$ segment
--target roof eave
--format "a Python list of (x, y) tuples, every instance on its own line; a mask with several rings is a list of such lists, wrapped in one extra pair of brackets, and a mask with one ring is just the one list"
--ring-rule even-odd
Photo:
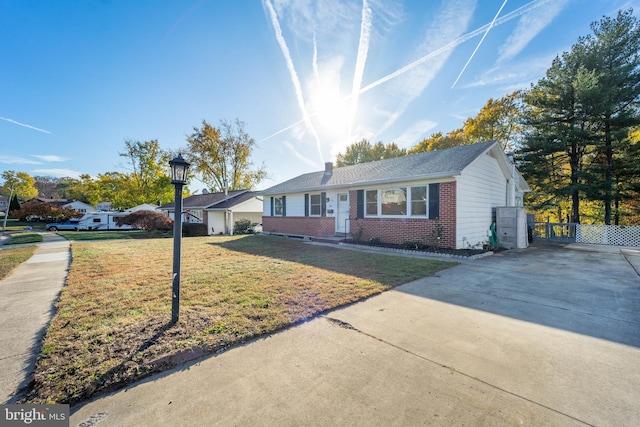
[(443, 179), (449, 178), (454, 179), (460, 175), (461, 171), (457, 170), (444, 173), (441, 172), (436, 174), (422, 174), (413, 176), (388, 179), (384, 179), (367, 181), (361, 181), (343, 184), (325, 185), (310, 187), (302, 187), (298, 189), (284, 192), (269, 192), (267, 188), (260, 193), (264, 195), (272, 195), (297, 193), (332, 190), (344, 188), (362, 187), (367, 186), (390, 184), (422, 180)]

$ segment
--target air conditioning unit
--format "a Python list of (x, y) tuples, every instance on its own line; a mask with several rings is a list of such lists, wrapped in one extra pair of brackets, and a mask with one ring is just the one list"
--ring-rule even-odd
[(528, 248), (527, 220), (526, 209), (523, 207), (496, 207), (496, 222), (497, 236), (500, 244), (504, 247), (509, 249), (518, 248)]

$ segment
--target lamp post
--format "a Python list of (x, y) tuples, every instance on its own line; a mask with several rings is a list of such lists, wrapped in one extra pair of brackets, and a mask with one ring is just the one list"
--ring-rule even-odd
[(173, 261), (172, 305), (172, 323), (176, 323), (179, 318), (180, 288), (180, 274), (181, 252), (182, 222), (182, 190), (187, 181), (187, 175), (190, 164), (184, 160), (180, 154), (169, 162), (172, 178), (171, 183), (175, 186), (174, 209), (174, 227), (173, 236), (174, 240)]

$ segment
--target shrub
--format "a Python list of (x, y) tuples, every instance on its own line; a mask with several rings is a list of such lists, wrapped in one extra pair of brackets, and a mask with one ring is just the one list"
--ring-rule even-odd
[(402, 243), (402, 247), (406, 249), (414, 250), (421, 249), (425, 246), (424, 245), (423, 243), (419, 241), (406, 241)]
[(234, 223), (234, 234), (251, 234), (252, 232), (252, 224), (250, 220), (248, 219), (240, 219)]
[(9, 210), (9, 216), (17, 219), (21, 221), (30, 220), (53, 221), (62, 221), (83, 216), (82, 214), (70, 208), (65, 208), (36, 200), (31, 200), (22, 204), (19, 210)]
[(361, 240), (363, 232), (363, 228), (362, 226), (358, 226), (357, 232), (351, 233), (351, 235), (354, 241), (358, 243)]
[(182, 223), (182, 232), (184, 237), (208, 236), (207, 226), (203, 223)]
[(433, 230), (427, 240), (428, 240), (431, 245), (437, 248), (439, 248), (442, 242), (443, 235), (444, 233), (444, 226), (438, 221), (437, 221)]
[(159, 212), (144, 210), (140, 210), (121, 217), (116, 217), (116, 223), (118, 226), (129, 225), (135, 228), (147, 231), (159, 230), (164, 231), (172, 230), (173, 224), (173, 220), (165, 215)]
[(373, 237), (368, 240), (369, 245), (370, 244), (375, 245), (380, 245), (381, 243), (381, 238), (379, 237)]

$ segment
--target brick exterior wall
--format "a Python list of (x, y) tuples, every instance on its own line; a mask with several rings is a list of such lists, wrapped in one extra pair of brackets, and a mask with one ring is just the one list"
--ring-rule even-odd
[[(356, 219), (357, 207), (357, 196), (355, 190), (350, 191), (350, 231), (352, 235), (362, 226), (361, 240), (367, 240), (371, 238), (380, 238), (381, 242), (400, 244), (406, 241), (420, 241), (426, 244), (430, 244), (438, 225), (442, 227), (441, 247), (456, 248), (456, 181), (440, 183), (439, 206), (439, 219), (409, 218), (366, 218)], [(296, 217), (262, 216), (264, 232), (316, 237), (335, 236), (335, 219), (331, 217)]]
[(373, 238), (379, 238), (382, 242), (398, 244), (408, 241), (420, 241), (426, 244), (432, 244), (431, 240), (436, 234), (438, 224), (442, 227), (441, 247), (456, 248), (456, 181), (440, 183), (439, 210), (439, 219), (405, 218), (364, 218), (356, 219), (357, 207), (357, 198), (356, 191), (350, 191), (350, 231), (352, 235), (358, 231), (359, 227), (362, 227), (361, 241)]
[(277, 233), (317, 237), (330, 236), (335, 236), (335, 219), (332, 217), (298, 217), (262, 216), (263, 231), (267, 233)]

